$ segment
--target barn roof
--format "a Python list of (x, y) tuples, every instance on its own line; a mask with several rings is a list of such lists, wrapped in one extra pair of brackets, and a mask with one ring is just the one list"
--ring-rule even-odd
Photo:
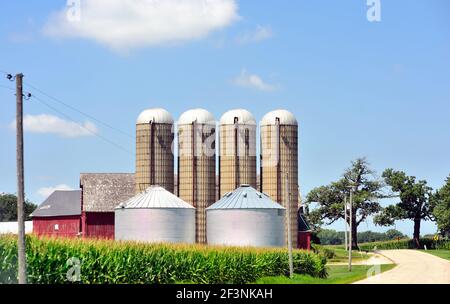
[(62, 216), (66, 216), (81, 215), (81, 190), (67, 191), (63, 191), (57, 190), (52, 193), (43, 203), (41, 203), (31, 215), (33, 217), (45, 217)]
[(126, 173), (82, 173), (80, 176), (80, 186), (82, 189), (83, 211), (88, 212), (114, 212), (114, 208), (122, 202), (125, 201), (134, 196), (135, 192), (135, 181), (134, 174)]
[(232, 192), (226, 194), (217, 202), (206, 210), (231, 209), (286, 209), (271, 199), (267, 194), (259, 192), (251, 186), (247, 185), (243, 185)]
[(310, 225), (309, 224), (306, 219), (305, 215), (301, 212), (299, 212), (298, 215), (298, 231), (305, 232), (311, 231)]

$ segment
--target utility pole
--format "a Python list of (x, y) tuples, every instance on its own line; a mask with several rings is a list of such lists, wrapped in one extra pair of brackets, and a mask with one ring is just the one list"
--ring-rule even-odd
[(348, 207), (347, 200), (347, 196), (344, 196), (344, 209), (345, 227), (345, 242), (344, 240), (345, 247), (346, 252), (348, 249), (348, 226), (347, 215)]
[(349, 218), (350, 228), (349, 226), (350, 231), (349, 236), (349, 262), (348, 269), (350, 273), (352, 270), (352, 256), (353, 234), (352, 236), (353, 228), (353, 220), (352, 222), (353, 214), (353, 187), (351, 187), (350, 190), (350, 206), (349, 210), (350, 210)]
[(24, 155), (23, 132), (23, 74), (17, 74), (15, 78), (16, 80), (16, 132), (17, 154), (17, 184), (18, 188), (17, 195), (17, 209), (18, 231), (18, 278), (19, 284), (27, 284), (26, 263), (25, 236), (24, 211)]
[(291, 225), (291, 214), (290, 210), (291, 210), (290, 202), (289, 183), (288, 179), (289, 177), (287, 173), (286, 175), (285, 192), (285, 196), (287, 211), (287, 231), (288, 245), (289, 265), (290, 277), (292, 280), (293, 276), (293, 260), (292, 246)]

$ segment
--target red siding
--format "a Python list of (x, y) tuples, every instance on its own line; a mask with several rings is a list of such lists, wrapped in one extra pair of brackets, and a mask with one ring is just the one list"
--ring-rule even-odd
[(106, 212), (102, 213), (92, 212), (84, 212), (82, 217), (83, 219), (84, 237), (91, 238), (110, 239), (114, 239), (114, 212)]
[(45, 236), (68, 237), (76, 237), (81, 230), (81, 221), (80, 216), (57, 216), (53, 217), (33, 217), (33, 233), (39, 236)]
[(304, 249), (309, 251), (311, 249), (310, 244), (311, 246), (311, 232), (300, 232), (299, 230), (298, 235), (298, 246), (300, 249)]

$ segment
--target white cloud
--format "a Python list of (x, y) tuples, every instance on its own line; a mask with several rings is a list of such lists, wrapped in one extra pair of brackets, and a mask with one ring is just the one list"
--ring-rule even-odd
[(249, 73), (244, 69), (243, 69), (240, 74), (234, 79), (234, 83), (239, 86), (249, 88), (251, 88), (263, 91), (267, 91), (267, 92), (276, 90), (277, 86), (266, 83), (261, 77), (255, 74), (251, 74)]
[[(87, 121), (83, 124), (80, 124), (62, 119), (56, 116), (47, 114), (42, 114), (38, 115), (25, 115), (23, 121), (24, 131), (32, 133), (44, 133), (55, 134), (67, 138), (81, 137), (88, 136), (92, 136), (98, 133), (97, 127), (91, 122)], [(17, 122), (13, 121), (10, 126), (11, 128), (15, 128), (16, 123)]]
[(73, 37), (90, 39), (119, 51), (124, 51), (136, 48), (159, 45), (168, 45), (191, 40), (203, 38), (213, 31), (226, 27), (239, 18), (237, 0), (231, 0), (103, 0), (81, 1), (80, 12), (80, 20), (76, 21), (68, 15), (70, 9), (65, 8), (53, 14), (49, 19), (44, 28), (44, 34), (55, 37)]
[(241, 34), (237, 36), (236, 41), (239, 44), (257, 43), (271, 38), (272, 36), (273, 38), (273, 32), (270, 26), (260, 26), (258, 25), (256, 29), (253, 31), (249, 31)]
[(38, 188), (37, 194), (44, 198), (44, 199), (50, 196), (54, 191), (59, 190), (75, 190), (69, 186), (65, 184), (61, 184), (53, 187), (43, 187), (39, 189)]

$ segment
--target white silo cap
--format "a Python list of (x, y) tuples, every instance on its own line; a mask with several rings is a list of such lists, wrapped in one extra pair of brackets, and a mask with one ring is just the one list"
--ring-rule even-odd
[(235, 123), (234, 121), (236, 117), (238, 118), (238, 122), (239, 124), (248, 125), (256, 125), (256, 121), (253, 115), (248, 111), (244, 109), (236, 109), (227, 112), (221, 117), (220, 122), (221, 125), (231, 125)]
[(298, 123), (294, 115), (290, 112), (286, 110), (280, 109), (281, 110), (276, 110), (268, 113), (262, 118), (261, 123), (262, 126), (273, 125), (277, 124), (276, 123), (277, 117), (280, 121), (280, 125), (293, 125), (297, 127)]
[(204, 109), (193, 109), (185, 112), (180, 116), (178, 123), (179, 125), (183, 125), (192, 124), (195, 120), (199, 124), (214, 124), (215, 126), (215, 119), (212, 113)]
[(161, 187), (154, 185), (156, 186), (151, 186), (145, 191), (139, 194), (120, 204), (116, 209), (156, 209), (161, 208), (184, 209), (195, 209), (195, 208), (175, 195)]
[(137, 120), (137, 124), (147, 124), (151, 122), (155, 123), (168, 124), (173, 124), (174, 122), (172, 115), (166, 110), (161, 108), (154, 108), (152, 109), (148, 109), (142, 112), (139, 116)]

